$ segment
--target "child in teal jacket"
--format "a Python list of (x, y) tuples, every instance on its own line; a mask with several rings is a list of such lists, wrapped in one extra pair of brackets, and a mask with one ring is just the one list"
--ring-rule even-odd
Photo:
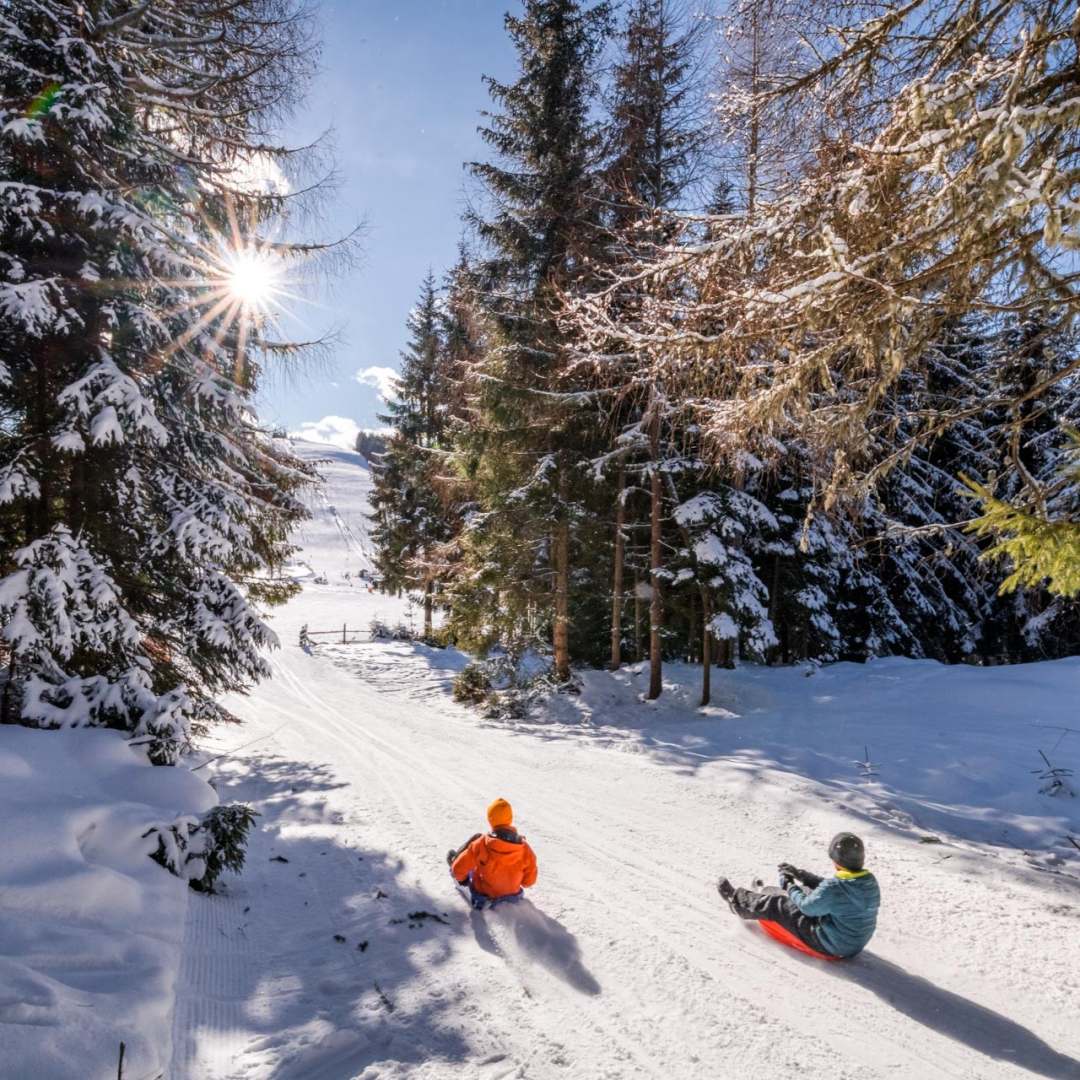
[(865, 852), (862, 841), (852, 833), (839, 833), (830, 844), (829, 855), (836, 869), (835, 876), (826, 878), (796, 868), (788, 863), (780, 863), (780, 889), (767, 889), (757, 893), (735, 888), (724, 878), (719, 883), (719, 891), (734, 912), (744, 919), (773, 921), (783, 926), (816, 951), (839, 957), (852, 957), (864, 948), (874, 934), (880, 901), (880, 890), (875, 877), (864, 868)]

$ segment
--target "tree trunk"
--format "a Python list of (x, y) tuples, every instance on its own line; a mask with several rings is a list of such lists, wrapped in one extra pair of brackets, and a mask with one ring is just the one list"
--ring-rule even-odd
[(428, 581), (425, 587), (424, 600), (424, 638), (430, 639), (433, 628), (432, 624), (433, 620), (433, 596), (434, 584), (432, 581)]
[(568, 681), (570, 677), (570, 663), (568, 629), (569, 585), (569, 522), (563, 519), (556, 527), (554, 540), (555, 574), (555, 615), (553, 637), (555, 676), (560, 681)]
[(648, 700), (656, 700), (662, 692), (662, 672), (661, 631), (663, 619), (663, 604), (659, 572), (662, 568), (661, 526), (662, 490), (656, 443), (658, 439), (654, 436), (653, 470), (651, 480), (650, 553), (650, 582), (651, 588), (650, 611), (650, 684), (648, 694)]
[(747, 220), (753, 223), (758, 199), (759, 161), (761, 130), (761, 114), (762, 106), (758, 97), (762, 76), (763, 59), (762, 24), (762, 15), (756, 5), (751, 5), (752, 31), (751, 48), (750, 96), (752, 104), (750, 113), (747, 152)]
[(703, 629), (701, 645), (702, 653), (702, 686), (701, 707), (709, 706), (711, 699), (711, 632), (710, 628), (711, 608), (709, 597), (707, 590), (702, 589), (703, 617)]
[(640, 584), (640, 576), (636, 568), (634, 574), (634, 653), (636, 662), (640, 662), (643, 656), (642, 643), (641, 621), (642, 611)]
[(693, 663), (697, 660), (698, 644), (697, 597), (695, 592), (691, 590), (689, 598), (689, 608), (688, 629), (686, 649), (686, 658), (688, 663)]
[(623, 533), (625, 518), (624, 496), (625, 492), (625, 466), (620, 464), (616, 497), (616, 504), (611, 633), (611, 654), (610, 667), (612, 671), (618, 670), (622, 662), (621, 648), (622, 628), (621, 622), (624, 588), (623, 584), (624, 572), (625, 544)]

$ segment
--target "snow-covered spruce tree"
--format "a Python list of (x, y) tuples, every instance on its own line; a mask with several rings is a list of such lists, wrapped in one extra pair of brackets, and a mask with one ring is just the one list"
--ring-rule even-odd
[(146, 736), (155, 762), (175, 762), (194, 726), (216, 717), (215, 694), (242, 688), (267, 672), (260, 651), (275, 640), (254, 605), (281, 600), (291, 592), (272, 572), (290, 552), (289, 529), (304, 513), (295, 491), (312, 480), (310, 471), (260, 429), (251, 408), (266, 327), (232, 285), (264, 257), (258, 231), (285, 208), (281, 192), (250, 179), (285, 156), (272, 145), (267, 127), (292, 100), (309, 55), (302, 6), (289, 0), (183, 0), (136, 5), (122, 0), (12, 0), (0, 7), (0, 251), (0, 627), (9, 658), (5, 719), (47, 726), (107, 725)]
[(472, 515), (462, 542), (476, 591), (488, 603), (467, 605), (494, 631), (519, 640), (550, 635), (557, 677), (570, 678), (570, 594), (575, 526), (582, 518), (576, 443), (588, 429), (566, 382), (566, 359), (554, 315), (559, 290), (568, 288), (581, 271), (583, 248), (592, 238), (587, 224), (597, 209), (589, 198), (598, 137), (589, 115), (598, 58), (609, 22), (609, 4), (584, 5), (577, 0), (525, 0), (521, 15), (506, 15), (506, 26), (519, 58), (519, 76), (512, 84), (486, 79), (489, 91), (498, 108), (482, 132), (496, 159), (469, 166), (484, 188), (487, 208), (470, 219), (486, 256), (475, 268), (491, 330), (488, 349), (471, 382), (474, 419), (464, 450), (480, 509)]
[[(711, 644), (714, 639), (723, 643), (729, 664), (736, 646), (743, 657), (764, 660), (777, 641), (768, 608), (769, 593), (756, 571), (746, 545), (747, 534), (776, 524), (767, 508), (743, 489), (714, 485), (712, 490), (701, 490), (676, 506), (672, 515), (684, 538), (685, 546), (672, 561), (673, 586), (692, 585), (700, 598), (704, 633), (700, 635), (703, 678), (701, 705), (709, 705), (711, 696), (710, 668), (713, 660)], [(690, 641), (698, 640), (695, 608), (691, 604)], [(695, 470), (695, 487), (702, 488), (699, 470)], [(669, 486), (675, 495), (676, 480), (669, 475)]]
[(442, 562), (439, 553), (455, 534), (456, 524), (448, 489), (446, 462), (451, 434), (451, 398), (456, 392), (456, 382), (449, 379), (448, 343), (443, 335), (445, 316), (437, 294), (434, 275), (429, 273), (422, 284), (419, 302), (408, 318), (409, 342), (402, 356), (395, 396), (380, 419), (394, 429), (374, 469), (375, 484), (372, 499), (373, 539), (378, 547), (378, 564), (384, 588), (391, 590), (418, 590), (423, 593), (424, 635), (431, 635), (435, 591)]
[[(871, 420), (874, 449), (883, 478), (870, 492), (856, 522), (859, 565), (884, 585), (896, 617), (894, 650), (953, 662), (974, 659), (985, 652), (987, 620), (995, 604), (995, 587), (985, 566), (979, 565), (980, 545), (960, 528), (972, 513), (960, 476), (985, 477), (993, 470), (997, 456), (992, 435), (992, 418), (985, 406), (990, 369), (992, 328), (986, 320), (968, 316), (945, 325), (919, 365), (903, 372)], [(926, 438), (924, 429), (936, 418), (961, 406), (971, 415), (949, 421), (935, 438)]]

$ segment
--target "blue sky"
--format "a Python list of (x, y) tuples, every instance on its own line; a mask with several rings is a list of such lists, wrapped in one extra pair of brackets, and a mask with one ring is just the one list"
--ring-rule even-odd
[(264, 420), (294, 430), (332, 415), (373, 427), (381, 404), (375, 386), (357, 380), (357, 373), (369, 368), (396, 367), (405, 336), (404, 323), (429, 265), (440, 275), (456, 258), (466, 177), (461, 163), (487, 156), (477, 132), (480, 111), (490, 103), (480, 76), (512, 77), (515, 58), (503, 26), (503, 12), (518, 5), (509, 0), (323, 0), (321, 7), (324, 48), (321, 74), (286, 135), (294, 144), (306, 143), (328, 127), (334, 128), (341, 184), (319, 229), (343, 234), (361, 220), (367, 225), (360, 267), (338, 279), (313, 303), (295, 305), (305, 333), (340, 327), (343, 336), (327, 362), (288, 379), (270, 373), (259, 404)]

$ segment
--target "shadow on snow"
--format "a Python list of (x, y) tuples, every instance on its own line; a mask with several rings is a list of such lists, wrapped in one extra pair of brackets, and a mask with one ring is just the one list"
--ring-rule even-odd
[(524, 958), (537, 964), (578, 992), (591, 996), (601, 994), (601, 986), (584, 965), (576, 937), (557, 920), (538, 909), (527, 898), (503, 904), (486, 912), (471, 911), (470, 920), (478, 945), (487, 952), (500, 956), (501, 950), (493, 931), (493, 925), (506, 929), (512, 936), (517, 949)]
[(191, 1025), (176, 1032), (181, 1061), (189, 1050), (196, 1062), (220, 1039), (239, 1046), (244, 1069), (277, 1080), (339, 1080), (379, 1063), (464, 1062), (476, 1053), (453, 1016), (442, 1018), (454, 995), (424, 994), (421, 977), (446, 963), (456, 928), (433, 919), (411, 920), (409, 914), (423, 910), (445, 917), (441, 903), (405, 877), (403, 863), (387, 852), (343, 844), (328, 834), (350, 824), (326, 802), (327, 793), (349, 786), (337, 780), (329, 767), (264, 755), (231, 762), (215, 779), (223, 801), (248, 801), (262, 814), (252, 835), (244, 875), (230, 880), (223, 895), (191, 898), (193, 923), (207, 928), (190, 946), (185, 965), (197, 973), (186, 992), (207, 999), (191, 1011)]
[[(475, 1046), (461, 1028), (451, 976), (430, 981), (470, 925), (466, 911), (421, 889), (392, 854), (338, 841), (352, 822), (328, 804), (328, 793), (350, 786), (336, 779), (331, 767), (264, 754), (226, 762), (214, 780), (223, 801), (248, 801), (262, 814), (250, 842), (245, 873), (218, 896), (192, 896), (192, 923), (203, 930), (185, 944), (186, 1002), (178, 1002), (175, 1060), (200, 1062), (216, 1041), (238, 1042), (244, 1069), (278, 1080), (337, 1080), (389, 1062), (420, 1066), (439, 1061), (458, 1065), (500, 1049), (495, 1043)], [(557, 921), (525, 901), (473, 917), (471, 924), (480, 947), (499, 953), (486, 919), (492, 919), (497, 934), (505, 927), (511, 947), (506, 963), (535, 963), (582, 994), (597, 995), (601, 987), (584, 966), (576, 938)]]
[(865, 953), (852, 962), (828, 965), (831, 972), (870, 991), (895, 1009), (923, 1026), (995, 1060), (1010, 1062), (1020, 1068), (1051, 1080), (1080, 1080), (1080, 1061), (1056, 1051), (1033, 1032), (1002, 1014), (945, 989), (876, 955)]

